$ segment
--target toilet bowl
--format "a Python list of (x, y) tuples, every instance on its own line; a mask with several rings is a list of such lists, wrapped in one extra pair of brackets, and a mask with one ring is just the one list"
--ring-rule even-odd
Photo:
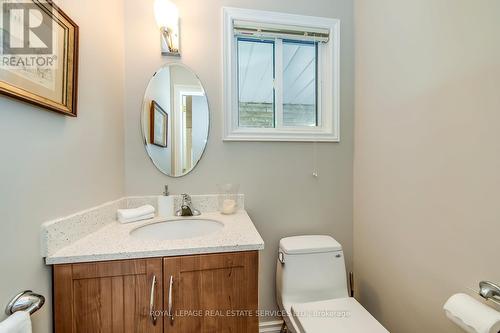
[(279, 247), (276, 274), (276, 291), (277, 301), (289, 331), (295, 333), (320, 333), (331, 332), (354, 333), (389, 333), (386, 329), (366, 310), (353, 298), (348, 295), (346, 271), (342, 246), (330, 236), (312, 235), (289, 237), (281, 239)]

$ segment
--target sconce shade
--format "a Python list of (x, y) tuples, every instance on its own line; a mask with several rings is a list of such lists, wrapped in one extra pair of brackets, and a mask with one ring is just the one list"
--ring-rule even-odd
[(179, 18), (179, 13), (177, 8), (175, 4), (168, 0), (155, 0), (154, 5), (154, 10), (155, 18), (157, 23), (160, 28), (164, 28), (177, 29)]

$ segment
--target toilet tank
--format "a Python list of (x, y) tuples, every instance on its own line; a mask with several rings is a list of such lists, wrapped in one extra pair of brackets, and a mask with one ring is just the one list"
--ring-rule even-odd
[(306, 302), (348, 297), (347, 281), (344, 257), (342, 247), (336, 240), (329, 236), (321, 236), (297, 236), (284, 238), (280, 240), (276, 274), (276, 290), (278, 302), (282, 309), (288, 304), (299, 302)]

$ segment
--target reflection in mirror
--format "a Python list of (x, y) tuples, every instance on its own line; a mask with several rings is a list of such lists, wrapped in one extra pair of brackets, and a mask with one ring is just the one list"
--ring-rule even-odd
[(156, 167), (165, 174), (174, 177), (179, 177), (191, 172), (202, 156), (207, 142), (209, 129), (209, 112), (208, 103), (204, 89), (200, 81), (192, 71), (183, 65), (179, 64), (169, 64), (158, 70), (150, 81), (145, 93), (141, 118), (143, 134), (147, 153)]

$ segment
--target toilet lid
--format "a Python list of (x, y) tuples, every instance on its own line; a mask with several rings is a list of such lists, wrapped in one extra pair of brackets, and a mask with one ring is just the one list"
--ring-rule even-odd
[(342, 247), (336, 240), (329, 236), (321, 235), (306, 235), (304, 236), (296, 236), (288, 237), (281, 239), (279, 244), (280, 250), (287, 254), (293, 255), (294, 254), (303, 254), (316, 253), (333, 252), (342, 251)]
[(389, 333), (376, 319), (353, 298), (342, 298), (330, 300), (304, 303), (292, 304), (291, 312), (299, 328), (301, 333), (367, 333)]

